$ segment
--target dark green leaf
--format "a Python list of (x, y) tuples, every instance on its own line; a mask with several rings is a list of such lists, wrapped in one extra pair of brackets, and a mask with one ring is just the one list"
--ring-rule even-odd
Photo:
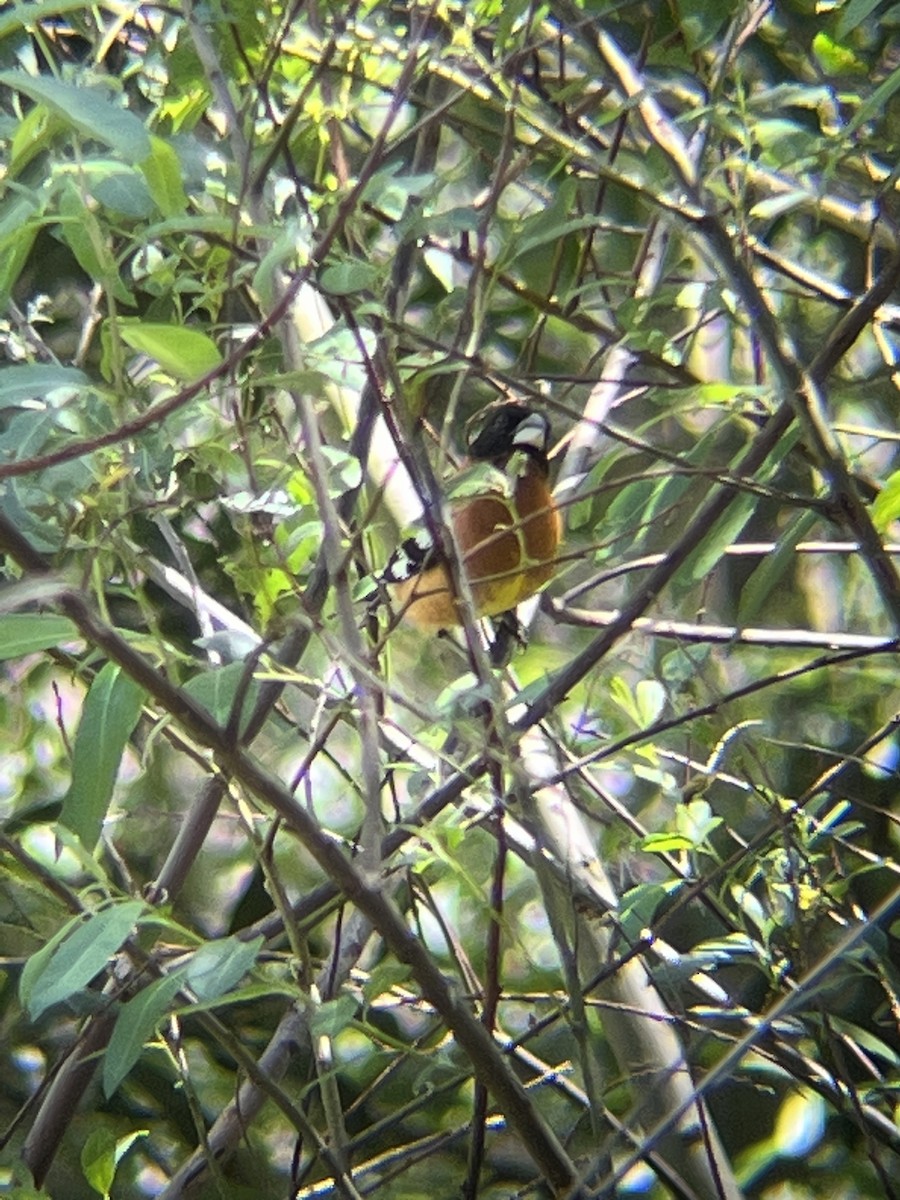
[(154, 981), (121, 1008), (104, 1057), (103, 1068), (103, 1085), (105, 1096), (110, 1097), (140, 1057), (145, 1044), (169, 1009), (172, 1001), (182, 985), (184, 971)]
[(743, 626), (750, 624), (758, 618), (769, 598), (784, 578), (785, 574), (792, 570), (796, 561), (796, 544), (804, 539), (816, 525), (819, 517), (813, 512), (805, 512), (796, 517), (778, 540), (776, 551), (764, 557), (741, 590), (738, 612), (738, 623)]
[(53, 944), (52, 953), (39, 952), (36, 957), (38, 968), (21, 979), (20, 994), (32, 1020), (36, 1020), (46, 1009), (71, 997), (86, 986), (106, 965), (110, 958), (126, 940), (145, 907), (141, 901), (130, 901), (119, 904), (113, 904), (89, 915), (87, 919), (77, 918), (67, 926), (61, 939)]

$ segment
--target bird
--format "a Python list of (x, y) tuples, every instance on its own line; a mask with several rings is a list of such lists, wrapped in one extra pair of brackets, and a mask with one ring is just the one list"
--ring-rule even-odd
[[(556, 571), (556, 554), (562, 535), (562, 521), (549, 487), (550, 422), (545, 414), (517, 400), (498, 400), (479, 411), (466, 426), (467, 461), (443, 489), (447, 515), (472, 599), (475, 615), (492, 617), (509, 612), (546, 584)], [(448, 629), (463, 622), (462, 610), (444, 554), (424, 526), (403, 541), (381, 572), (396, 607), (407, 622), (423, 630)]]

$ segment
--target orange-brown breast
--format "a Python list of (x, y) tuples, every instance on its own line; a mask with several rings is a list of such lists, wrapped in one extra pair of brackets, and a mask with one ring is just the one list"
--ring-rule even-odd
[[(515, 520), (505, 499), (494, 495), (462, 500), (452, 508), (450, 517), (455, 539), (463, 554), (463, 564), (478, 616), (492, 616), (514, 608), (534, 593), (553, 576), (556, 568), (556, 553), (561, 537), (561, 518), (553, 502), (543, 472), (533, 464), (517, 479), (515, 493)], [(396, 586), (397, 601), (406, 618), (419, 627), (436, 629), (460, 624), (461, 617), (446, 566), (429, 569)]]

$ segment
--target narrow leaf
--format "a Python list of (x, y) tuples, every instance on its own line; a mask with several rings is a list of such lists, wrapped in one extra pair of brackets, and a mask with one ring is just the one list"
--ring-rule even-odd
[(141, 901), (131, 901), (120, 904), (115, 904), (91, 914), (86, 920), (80, 918), (59, 943), (36, 977), (28, 979), (27, 1006), (30, 1018), (34, 1021), (51, 1006), (69, 998), (82, 989), (104, 968), (111, 957), (121, 946), (129, 935), (144, 908)]
[(60, 821), (79, 837), (86, 849), (91, 850), (96, 844), (112, 795), (124, 748), (138, 720), (145, 693), (113, 663), (107, 663), (94, 680), (86, 698), (75, 740), (71, 785), (63, 801)]
[(177, 153), (167, 141), (156, 136), (150, 136), (151, 153), (140, 165), (153, 199), (161, 213), (166, 217), (175, 217), (184, 212), (188, 203), (183, 184), (181, 166)]
[(145, 1044), (169, 1009), (171, 1002), (183, 983), (183, 971), (155, 981), (122, 1006), (104, 1057), (103, 1072), (103, 1084), (105, 1096), (110, 1097), (140, 1057)]
[(747, 625), (756, 620), (773, 591), (778, 587), (785, 575), (792, 567), (796, 558), (796, 545), (807, 535), (818, 519), (817, 514), (813, 512), (801, 513), (780, 537), (775, 552), (766, 556), (753, 572), (741, 591), (738, 612), (739, 625)]

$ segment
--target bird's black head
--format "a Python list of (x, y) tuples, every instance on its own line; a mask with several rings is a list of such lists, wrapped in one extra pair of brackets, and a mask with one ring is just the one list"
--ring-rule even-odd
[(517, 449), (531, 450), (542, 458), (546, 456), (550, 439), (550, 423), (545, 415), (517, 401), (500, 401), (486, 407), (471, 418), (466, 427), (467, 449), (471, 458), (481, 460), (501, 458), (510, 454)]

